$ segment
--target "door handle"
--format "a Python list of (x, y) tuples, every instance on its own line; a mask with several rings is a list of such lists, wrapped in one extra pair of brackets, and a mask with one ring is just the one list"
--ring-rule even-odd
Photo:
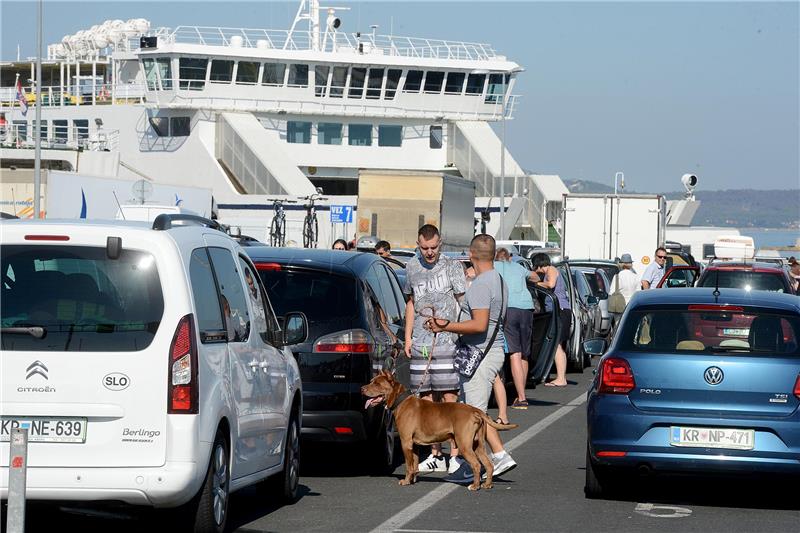
[(267, 373), (268, 371), (268, 363), (265, 361), (261, 361), (258, 366), (262, 369), (264, 373)]
[(256, 372), (257, 367), (259, 366), (259, 362), (255, 359), (250, 362), (249, 362), (247, 366), (249, 367), (252, 372)]

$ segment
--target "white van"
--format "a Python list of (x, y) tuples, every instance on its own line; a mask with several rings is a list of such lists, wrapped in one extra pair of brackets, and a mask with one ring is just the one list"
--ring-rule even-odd
[(118, 220), (137, 221), (146, 221), (153, 222), (158, 215), (165, 214), (198, 214), (193, 211), (179, 206), (150, 204), (124, 204), (119, 207), (114, 218)]
[(9, 433), (15, 427), (28, 428), (27, 499), (56, 500), (112, 500), (157, 507), (182, 507), (196, 531), (224, 531), (230, 492), (266, 479), (279, 498), (295, 499), (299, 474), (298, 448), (302, 405), (300, 370), (286, 345), (303, 341), (308, 332), (304, 315), (291, 313), (283, 318), (287, 330), (282, 330), (254, 267), (239, 245), (210, 220), (180, 214), (159, 216), (154, 223), (86, 221), (0, 221), (0, 318), (2, 322), (0, 369), (0, 498), (8, 498)]

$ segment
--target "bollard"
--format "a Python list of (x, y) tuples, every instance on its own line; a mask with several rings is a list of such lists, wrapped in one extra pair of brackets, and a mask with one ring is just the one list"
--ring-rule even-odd
[(9, 471), (7, 515), (6, 529), (7, 533), (23, 533), (25, 529), (25, 510), (26, 488), (28, 430), (24, 428), (15, 428), (11, 429), (10, 442)]

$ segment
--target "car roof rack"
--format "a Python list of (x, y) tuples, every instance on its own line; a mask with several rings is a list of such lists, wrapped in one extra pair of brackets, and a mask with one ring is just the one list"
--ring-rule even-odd
[[(173, 228), (173, 223), (174, 222), (187, 222), (225, 232), (220, 224), (213, 220), (196, 215), (181, 213), (165, 213), (157, 216), (153, 223), (152, 230), (167, 230)], [(181, 227), (189, 224), (179, 224), (174, 227)]]

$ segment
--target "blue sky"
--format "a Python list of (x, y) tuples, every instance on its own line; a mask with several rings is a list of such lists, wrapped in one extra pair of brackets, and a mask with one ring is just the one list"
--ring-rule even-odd
[[(378, 32), (412, 36), (486, 42), (524, 67), (515, 92), (522, 95), (514, 120), (507, 123), (507, 145), (522, 167), (535, 172), (560, 174), (564, 179), (590, 179), (611, 184), (615, 171), (625, 171), (627, 188), (651, 192), (680, 189), (679, 178), (685, 171), (699, 175), (702, 189), (756, 188), (761, 189), (800, 188), (800, 2), (349, 2), (337, 0), (331, 3), (350, 6), (352, 11), (341, 13), (345, 31), (370, 31), (369, 24), (379, 24)], [(45, 44), (60, 41), (61, 37), (109, 19), (147, 18), (156, 26), (187, 25), (288, 28), (298, 2), (50, 2), (45, 2)], [(23, 57), (35, 52), (35, 2), (1, 1), (2, 60), (14, 59), (19, 42)]]

